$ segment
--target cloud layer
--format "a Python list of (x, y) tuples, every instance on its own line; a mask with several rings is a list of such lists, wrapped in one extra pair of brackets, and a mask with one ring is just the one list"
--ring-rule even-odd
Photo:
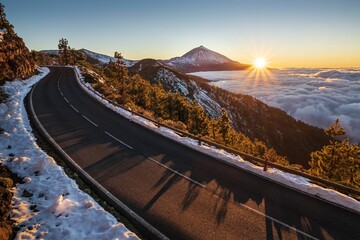
[(360, 143), (360, 69), (354, 68), (352, 69), (289, 69), (273, 70), (270, 72), (261, 74), (254, 72), (241, 71), (219, 72), (201, 72), (193, 74), (215, 81), (212, 84), (236, 93), (248, 94), (254, 96), (272, 106), (277, 107), (285, 111), (290, 115), (309, 124), (323, 128), (327, 127), (339, 117), (343, 127), (347, 130), (347, 135), (352, 141)]

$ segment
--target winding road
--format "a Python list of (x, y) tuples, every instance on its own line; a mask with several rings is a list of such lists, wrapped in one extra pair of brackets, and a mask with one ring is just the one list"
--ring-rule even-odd
[(130, 121), (108, 109), (85, 93), (76, 82), (73, 69), (64, 67), (50, 67), (50, 73), (36, 85), (33, 94), (33, 106), (38, 119), (51, 136), (64, 151), (93, 178), (120, 200), (170, 239), (360, 239), (360, 215), (354, 213), (266, 180), (250, 173), (234, 168), (205, 155), (172, 141)]

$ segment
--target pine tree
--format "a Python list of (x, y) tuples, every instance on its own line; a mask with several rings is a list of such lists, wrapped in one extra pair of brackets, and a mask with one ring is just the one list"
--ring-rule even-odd
[(189, 127), (188, 128), (189, 132), (195, 135), (201, 135), (203, 136), (208, 134), (209, 122), (208, 118), (205, 113), (202, 107), (195, 101), (194, 106), (191, 108), (190, 115)]
[(226, 146), (227, 145), (230, 143), (230, 129), (231, 129), (229, 116), (228, 115), (225, 109), (222, 109), (222, 114), (218, 120), (219, 132), (221, 135)]
[(154, 113), (155, 117), (160, 118), (164, 118), (165, 101), (166, 97), (166, 93), (161, 85), (154, 85), (150, 93), (150, 100), (152, 104), (151, 107), (151, 109)]
[(170, 93), (167, 94), (166, 106), (167, 116), (168, 114), (167, 118), (172, 120), (173, 121), (177, 122), (178, 120), (178, 114), (176, 106), (176, 94), (170, 92)]
[(127, 80), (128, 76), (128, 70), (125, 64), (123, 56), (118, 52), (116, 51), (114, 54), (115, 62), (116, 67), (117, 65), (118, 74), (119, 74), (118, 78)]
[(210, 137), (212, 137), (215, 141), (217, 137), (217, 133), (219, 130), (218, 125), (218, 121), (217, 123), (216, 119), (212, 118), (211, 117), (209, 125), (210, 127)]
[(191, 107), (191, 105), (187, 99), (183, 97), (179, 94), (176, 94), (175, 101), (175, 110), (178, 114), (178, 120), (182, 122), (186, 125), (187, 125), (189, 121), (189, 117), (190, 113), (189, 110)]
[(70, 47), (68, 45), (68, 40), (64, 38), (62, 38), (59, 40), (58, 47), (60, 55), (61, 62), (65, 65), (69, 64), (70, 58), (69, 53)]
[[(310, 169), (311, 173), (318, 176), (355, 187), (360, 187), (360, 148), (358, 145), (350, 143), (348, 137), (342, 141), (331, 140), (329, 145), (325, 146), (319, 151), (311, 153), (311, 158), (309, 163), (311, 168)], [(338, 118), (330, 127), (325, 130), (326, 134), (333, 137), (339, 137), (345, 135), (345, 130), (341, 126)]]
[(329, 128), (325, 129), (325, 133), (330, 136), (334, 138), (337, 137), (345, 135), (345, 129), (341, 127), (340, 121), (341, 120), (337, 119), (336, 120)]

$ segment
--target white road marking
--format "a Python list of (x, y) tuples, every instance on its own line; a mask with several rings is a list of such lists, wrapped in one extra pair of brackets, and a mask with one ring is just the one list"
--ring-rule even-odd
[(132, 149), (134, 148), (130, 146), (117, 138), (111, 134), (106, 131), (105, 130), (105, 134), (106, 134), (115, 140), (119, 142), (130, 149)]
[(242, 203), (238, 203), (247, 209), (273, 221), (286, 227), (290, 229), (307, 237), (314, 240), (319, 240), (319, 239), (313, 236), (298, 229), (283, 222), (261, 212), (246, 205)]
[(98, 127), (98, 125), (96, 124), (88, 118), (86, 116), (82, 115), (84, 118), (96, 127)]
[(70, 105), (75, 111), (79, 113), (79, 112), (74, 106), (70, 104)]
[(192, 179), (187, 176), (182, 174), (175, 170), (161, 163), (150, 157), (148, 157), (146, 158), (157, 164), (174, 173), (186, 179), (191, 182), (192, 182), (201, 187), (205, 188), (206, 186), (200, 183), (195, 180)]
[(65, 97), (64, 98), (67, 103), (69, 103), (68, 99)]

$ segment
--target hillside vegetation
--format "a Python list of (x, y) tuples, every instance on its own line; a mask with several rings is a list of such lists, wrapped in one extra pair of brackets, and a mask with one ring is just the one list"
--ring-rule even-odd
[(268, 147), (262, 142), (258, 140), (252, 140), (242, 133), (234, 130), (230, 123), (230, 119), (226, 110), (222, 109), (219, 118), (210, 118), (196, 100), (191, 101), (187, 98), (178, 93), (166, 91), (162, 85), (158, 84), (152, 84), (137, 74), (133, 75), (128, 75), (128, 70), (123, 63), (121, 55), (116, 53), (117, 61), (93, 69), (98, 73), (84, 69), (83, 73), (86, 81), (91, 83), (95, 89), (105, 95), (105, 97), (134, 110), (167, 124), (189, 132), (195, 135), (199, 135), (257, 157), (266, 158), (271, 161), (280, 163), (284, 165), (288, 165), (288, 161), (283, 157), (278, 155), (274, 149)]
[[(77, 59), (76, 64), (80, 65), (86, 81), (107, 98), (135, 111), (171, 126), (236, 149), (251, 155), (304, 171), (313, 175), (355, 188), (360, 189), (360, 149), (358, 145), (349, 143), (348, 138), (342, 141), (334, 140), (340, 135), (338, 129), (334, 133), (331, 129), (341, 128), (339, 122), (334, 123), (329, 129), (325, 130), (308, 125), (291, 117), (281, 110), (267, 105), (251, 96), (240, 94), (235, 94), (208, 84), (207, 80), (197, 77), (184, 74), (170, 67), (163, 62), (151, 59), (130, 62), (116, 52), (115, 57), (103, 64), (89, 62), (87, 58)], [(96, 57), (96, 53), (91, 52), (91, 58)], [(57, 59), (62, 59), (61, 52)], [(87, 55), (86, 51), (81, 53)]]
[[(311, 153), (310, 166), (310, 173), (317, 176), (355, 188), (360, 189), (360, 149), (359, 145), (350, 143), (348, 138), (341, 141), (331, 140), (329, 144), (323, 147), (321, 150)], [(345, 134), (345, 130), (341, 126), (338, 118), (330, 127), (325, 130), (326, 134), (332, 137), (343, 137)]]
[(185, 97), (190, 101), (196, 100), (203, 108), (208, 116), (218, 119), (222, 113), (221, 109), (225, 109), (230, 119), (232, 127), (237, 131), (241, 132), (254, 141), (259, 140), (263, 142), (268, 148), (273, 148), (281, 155), (286, 156), (291, 164), (298, 164), (305, 168), (309, 168), (308, 160), (310, 153), (319, 149), (328, 143), (331, 138), (325, 134), (323, 130), (296, 120), (283, 111), (277, 108), (271, 107), (251, 96), (242, 94), (235, 94), (211, 85), (204, 79), (188, 75), (175, 70), (156, 60), (146, 59), (138, 62), (128, 69), (132, 75), (139, 74), (145, 79), (149, 81), (153, 84), (161, 84), (166, 91), (177, 93)]
[[(303, 123), (290, 119), (290, 123), (298, 124), (306, 130), (316, 132), (327, 139), (332, 139), (321, 147), (313, 151), (303, 158), (309, 162), (310, 169), (306, 170), (299, 166), (288, 161), (286, 157), (279, 155), (274, 148), (269, 147), (263, 142), (257, 139), (253, 140), (242, 132), (234, 129), (227, 111), (223, 108), (218, 118), (210, 117), (196, 99), (189, 100), (189, 98), (181, 95), (181, 91), (166, 90), (164, 86), (158, 82), (147, 81), (138, 74), (129, 75), (128, 70), (124, 65), (120, 54), (116, 54), (117, 61), (105, 65), (94, 67), (90, 65), (82, 68), (85, 81), (91, 83), (93, 87), (107, 98), (135, 111), (171, 126), (233, 148), (251, 155), (284, 165), (305, 171), (313, 175), (355, 188), (360, 189), (360, 147), (355, 144), (350, 144), (348, 139), (337, 141), (335, 137), (342, 136), (345, 132), (337, 121), (325, 131), (310, 127)], [(253, 99), (249, 96), (240, 96), (243, 101), (250, 101), (247, 106), (250, 115), (248, 118), (256, 119), (251, 112), (251, 108), (260, 109), (269, 107), (268, 115), (276, 113), (275, 120), (280, 120), (286, 114), (280, 110), (271, 108), (257, 100)], [(224, 97), (226, 91), (216, 88), (219, 93), (218, 98)], [(294, 135), (294, 144), (299, 135)], [(320, 137), (313, 135), (315, 141)], [(255, 108), (251, 103), (256, 102)], [(228, 99), (229, 103), (235, 99)], [(256, 120), (262, 122), (261, 118)], [(201, 78), (196, 80), (203, 81)]]

